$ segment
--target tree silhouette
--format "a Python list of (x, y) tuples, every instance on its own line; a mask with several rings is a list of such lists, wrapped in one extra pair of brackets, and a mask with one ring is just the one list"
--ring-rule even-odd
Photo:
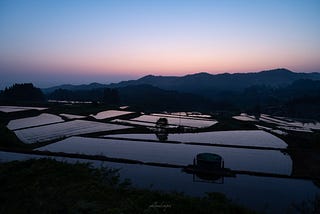
[(6, 87), (4, 91), (1, 91), (0, 96), (1, 101), (6, 102), (14, 102), (18, 101), (29, 102), (41, 101), (45, 101), (45, 98), (42, 92), (39, 88), (34, 87), (33, 84), (29, 83), (26, 83), (22, 84), (15, 84), (7, 89)]

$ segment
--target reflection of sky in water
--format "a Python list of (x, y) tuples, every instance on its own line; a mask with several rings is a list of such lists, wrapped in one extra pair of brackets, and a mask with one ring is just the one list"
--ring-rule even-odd
[(189, 195), (202, 196), (207, 192), (221, 192), (227, 195), (232, 201), (240, 203), (257, 210), (262, 211), (266, 205), (269, 209), (266, 210), (271, 213), (284, 213), (293, 200), (300, 202), (308, 198), (312, 199), (316, 193), (320, 193), (319, 189), (310, 181), (293, 179), (285, 179), (261, 177), (242, 175), (237, 175), (236, 178), (228, 177), (224, 178), (224, 183), (220, 184), (193, 182), (193, 177), (189, 174), (183, 173), (178, 169), (155, 167), (149, 166), (135, 165), (131, 166), (122, 164), (111, 165), (115, 167), (121, 167), (121, 175), (132, 179), (134, 185), (140, 187), (147, 188), (151, 186), (156, 190), (160, 190), (184, 192)]
[(200, 127), (198, 128), (204, 127), (208, 127), (213, 125), (217, 123), (217, 121), (213, 120), (206, 120), (192, 119), (180, 118), (160, 116), (147, 115), (143, 115), (136, 118), (131, 119), (133, 120), (146, 122), (150, 122), (154, 123), (157, 122), (159, 118), (163, 117), (167, 118), (169, 124), (174, 125), (186, 126), (193, 127)]
[(134, 113), (134, 112), (125, 111), (111, 110), (106, 110), (108, 111), (103, 111), (98, 113), (95, 115), (90, 115), (93, 117), (97, 119), (105, 119), (114, 117), (121, 116)]
[(20, 140), (25, 143), (32, 143), (43, 142), (51, 140), (59, 139), (75, 135), (106, 131), (117, 130), (131, 128), (131, 127), (113, 124), (82, 120), (74, 120), (71, 121), (42, 126), (18, 130), (14, 132)]
[[(224, 131), (206, 132), (194, 133), (168, 134), (168, 141), (191, 142), (205, 143), (224, 144), (231, 145), (254, 146), (270, 147), (279, 148), (286, 148), (287, 144), (279, 138), (271, 134), (264, 131), (256, 130), (250, 131)], [(134, 138), (132, 139), (159, 140), (155, 134), (120, 134), (116, 135), (106, 135), (105, 137)]]
[(32, 110), (39, 110), (39, 111), (47, 109), (48, 108), (36, 107), (29, 107), (13, 106), (0, 106), (0, 112), (6, 112), (4, 113), (15, 112), (23, 111)]
[(63, 122), (65, 121), (60, 117), (52, 114), (50, 114), (44, 113), (34, 117), (30, 117), (19, 119), (12, 120), (8, 123), (7, 127), (11, 130), (19, 129), (28, 127), (37, 126), (54, 123)]
[[(123, 123), (127, 124), (138, 125), (150, 127), (155, 127), (156, 125), (156, 123), (150, 122), (144, 122), (131, 120), (115, 119), (116, 120), (112, 120), (112, 122), (119, 123)], [(175, 128), (178, 126), (176, 125), (168, 125), (167, 128)]]
[[(316, 193), (320, 193), (319, 189), (310, 181), (305, 180), (273, 178), (239, 175), (235, 178), (224, 178), (224, 184), (205, 183), (193, 182), (192, 175), (184, 173), (179, 169), (132, 164), (113, 163), (109, 162), (81, 160), (82, 159), (59, 158), (55, 159), (74, 163), (78, 161), (92, 162), (96, 167), (100, 167), (101, 165), (120, 169), (121, 178), (129, 178), (135, 187), (146, 188), (150, 188), (155, 190), (174, 191), (183, 192), (189, 195), (198, 196), (202, 196), (207, 192), (222, 192), (233, 201), (242, 204), (258, 211), (263, 211), (267, 206), (267, 213), (285, 213), (292, 202), (302, 202), (303, 200), (312, 199)], [(23, 160), (33, 157), (43, 157), (41, 156), (20, 154), (4, 152), (0, 152), (0, 161)]]
[(54, 152), (79, 153), (92, 155), (101, 154), (109, 157), (139, 160), (145, 162), (149, 162), (166, 163), (184, 165), (192, 164), (194, 157), (199, 153), (208, 152), (218, 154), (224, 158), (225, 166), (226, 167), (236, 170), (247, 170), (261, 172), (277, 173), (291, 175), (292, 163), (290, 157), (283, 154), (279, 151), (244, 149), (193, 145), (177, 144), (163, 143), (141, 142), (129, 141), (123, 140), (103, 139), (76, 137), (72, 137), (37, 149), (42, 151), (46, 150)]
[[(320, 123), (318, 122), (313, 122), (304, 123), (292, 120), (293, 119), (283, 117), (282, 119), (278, 118), (275, 118), (265, 114), (262, 114), (260, 118), (260, 120), (265, 122), (280, 125), (279, 127), (283, 129), (289, 130), (302, 131), (307, 132), (311, 132), (311, 130), (309, 129), (320, 130)], [(285, 120), (282, 120), (283, 119)]]

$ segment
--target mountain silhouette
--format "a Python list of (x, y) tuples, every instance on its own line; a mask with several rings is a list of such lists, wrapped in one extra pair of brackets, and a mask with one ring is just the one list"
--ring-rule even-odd
[(51, 93), (56, 90), (59, 89), (74, 91), (92, 90), (104, 88), (108, 85), (104, 84), (96, 83), (93, 83), (89, 84), (75, 85), (69, 84), (65, 84), (48, 88), (46, 88), (42, 89), (43, 93), (47, 94)]
[(274, 87), (283, 87), (288, 85), (297, 80), (302, 79), (320, 80), (320, 73), (296, 73), (286, 69), (280, 68), (282, 69), (277, 69), (252, 73), (242, 73), (228, 74), (230, 73), (219, 74), (199, 73), (188, 75), (182, 77), (166, 76), (158, 76), (148, 75), (137, 80), (125, 81), (115, 84), (111, 84), (107, 87), (113, 87), (117, 88), (132, 85), (148, 84), (162, 89), (179, 91), (180, 92), (186, 92), (201, 95), (209, 98), (213, 94), (223, 91), (237, 92), (253, 85), (262, 85)]
[(254, 73), (220, 74), (214, 75), (207, 73), (200, 73), (187, 75), (182, 77), (166, 76), (157, 76), (149, 75), (136, 80), (125, 81), (114, 84), (103, 84), (95, 83), (87, 85), (66, 85), (58, 86), (42, 90), (47, 92), (46, 97), (50, 99), (65, 100), (63, 99), (77, 100), (100, 101), (104, 103), (116, 103), (109, 99), (111, 91), (117, 95), (117, 103), (123, 105), (128, 105), (146, 111), (158, 110), (165, 111), (193, 110), (202, 111), (242, 111), (254, 113), (263, 112), (271, 114), (285, 115), (295, 117), (320, 118), (320, 113), (318, 110), (320, 107), (320, 73), (296, 73), (286, 69), (275, 69)]
[(118, 83), (106, 84), (92, 83), (88, 85), (64, 85), (43, 89), (43, 92), (47, 94), (52, 92), (57, 89), (65, 89), (73, 91), (80, 90), (89, 90), (107, 87), (110, 88), (119, 88), (136, 85), (150, 85), (162, 89), (196, 94), (207, 97), (211, 97), (213, 95), (222, 91), (237, 92), (254, 85), (262, 85), (274, 87), (282, 87), (287, 86), (297, 80), (302, 79), (320, 80), (320, 73), (296, 73), (286, 69), (282, 68), (278, 69), (264, 71), (253, 73), (237, 73), (231, 74), (227, 73), (219, 74), (211, 74), (203, 72), (201, 73), (191, 74), (180, 77), (172, 76), (160, 76), (148, 75), (136, 80), (123, 81)]

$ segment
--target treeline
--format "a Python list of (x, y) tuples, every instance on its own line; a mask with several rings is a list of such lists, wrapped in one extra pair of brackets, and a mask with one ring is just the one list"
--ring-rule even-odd
[(304, 79), (305, 80), (298, 80), (287, 86), (283, 87), (274, 87), (263, 85), (257, 85), (249, 87), (239, 93), (223, 92), (212, 97), (218, 103), (227, 103), (235, 109), (239, 109), (251, 113), (270, 113), (268, 114), (296, 117), (303, 117), (316, 119), (320, 119), (320, 81)]
[(58, 89), (51, 93), (46, 96), (50, 100), (55, 100), (76, 101), (83, 101), (100, 102), (108, 104), (119, 104), (119, 95), (117, 90), (115, 89), (103, 88), (98, 88), (100, 89), (85, 90), (81, 90), (75, 91), (64, 89)]
[(243, 94), (243, 103), (247, 106), (251, 106), (251, 108), (255, 106), (260, 106), (262, 112), (278, 115), (294, 117), (320, 118), (320, 81), (310, 80), (304, 79), (306, 80), (298, 80), (294, 82), (288, 86), (275, 88), (264, 86), (259, 86), (251, 87), (245, 90)]
[(52, 93), (47, 95), (47, 99), (66, 100), (93, 101), (100, 101), (106, 103), (113, 104), (128, 105), (133, 106), (145, 111), (152, 111), (156, 110), (169, 111), (189, 111), (193, 110), (206, 112), (223, 111), (242, 111), (255, 114), (260, 113), (266, 113), (294, 117), (320, 118), (320, 82), (313, 80), (303, 79), (298, 80), (287, 86), (281, 87), (275, 87), (263, 85), (254, 85), (238, 92), (226, 91), (215, 91), (211, 92), (211, 99), (198, 95), (161, 89), (150, 85), (134, 85), (112, 89), (106, 88), (102, 89), (84, 90), (71, 91), (71, 90), (60, 89), (56, 90)]
[(118, 91), (115, 89), (104, 88), (98, 89), (86, 90), (74, 91), (62, 89), (58, 89), (51, 93), (45, 95), (40, 89), (35, 87), (32, 83), (24, 83), (22, 84), (15, 84), (0, 91), (0, 102), (4, 104), (17, 103), (21, 102), (25, 103), (30, 102), (44, 102), (47, 100), (55, 100), (78, 101), (82, 101), (101, 102), (107, 104), (119, 104), (119, 98)]
[(191, 94), (183, 93), (172, 91), (163, 90), (149, 85), (137, 85), (135, 86), (130, 86), (119, 88), (109, 89), (111, 88), (103, 88), (88, 90), (77, 90), (57, 89), (51, 93), (46, 95), (48, 100), (56, 100), (79, 101), (85, 101), (100, 102), (105, 104), (120, 105), (129, 105), (145, 111), (164, 110), (168, 111), (172, 110), (210, 110), (210, 101), (199, 96)]
[(86, 101), (97, 102), (109, 105), (128, 105), (144, 111), (199, 111), (204, 112), (227, 111), (238, 111), (256, 114), (263, 113), (293, 117), (302, 117), (316, 119), (320, 119), (320, 81), (316, 80), (303, 79), (295, 81), (291, 84), (286, 86), (278, 87), (263, 85), (254, 85), (238, 91), (211, 91), (209, 96), (207, 91), (205, 96), (194, 94), (161, 89), (150, 85), (133, 85), (116, 88), (101, 88), (85, 90), (79, 90), (57, 89), (51, 93), (45, 94), (31, 84), (16, 84), (0, 92), (0, 101), (5, 104), (22, 101), (27, 102), (51, 100), (82, 101)]
[(25, 83), (23, 84), (14, 84), (13, 86), (5, 88), (3, 91), (0, 91), (0, 102), (5, 103), (25, 102), (38, 102), (45, 101), (45, 97), (41, 90), (38, 88), (34, 87), (34, 85), (30, 83)]

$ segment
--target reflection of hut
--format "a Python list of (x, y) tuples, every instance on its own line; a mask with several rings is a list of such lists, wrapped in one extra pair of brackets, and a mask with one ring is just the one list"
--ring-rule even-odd
[[(195, 182), (206, 182), (223, 183), (224, 177), (227, 176), (235, 176), (235, 175), (230, 169), (224, 168), (224, 162), (222, 157), (216, 154), (210, 153), (200, 153), (194, 158), (193, 163), (193, 165), (189, 165), (184, 168), (183, 171), (187, 173), (193, 174), (193, 178)], [(196, 177), (201, 179), (203, 181), (200, 181), (196, 180)]]
[(159, 141), (164, 142), (168, 140), (168, 133), (166, 132), (158, 132), (156, 133), (155, 133), (157, 138), (158, 138)]
[(211, 153), (199, 153), (194, 160), (194, 165), (196, 165), (199, 169), (210, 170), (215, 169), (219, 169), (224, 168), (224, 163), (221, 156)]

